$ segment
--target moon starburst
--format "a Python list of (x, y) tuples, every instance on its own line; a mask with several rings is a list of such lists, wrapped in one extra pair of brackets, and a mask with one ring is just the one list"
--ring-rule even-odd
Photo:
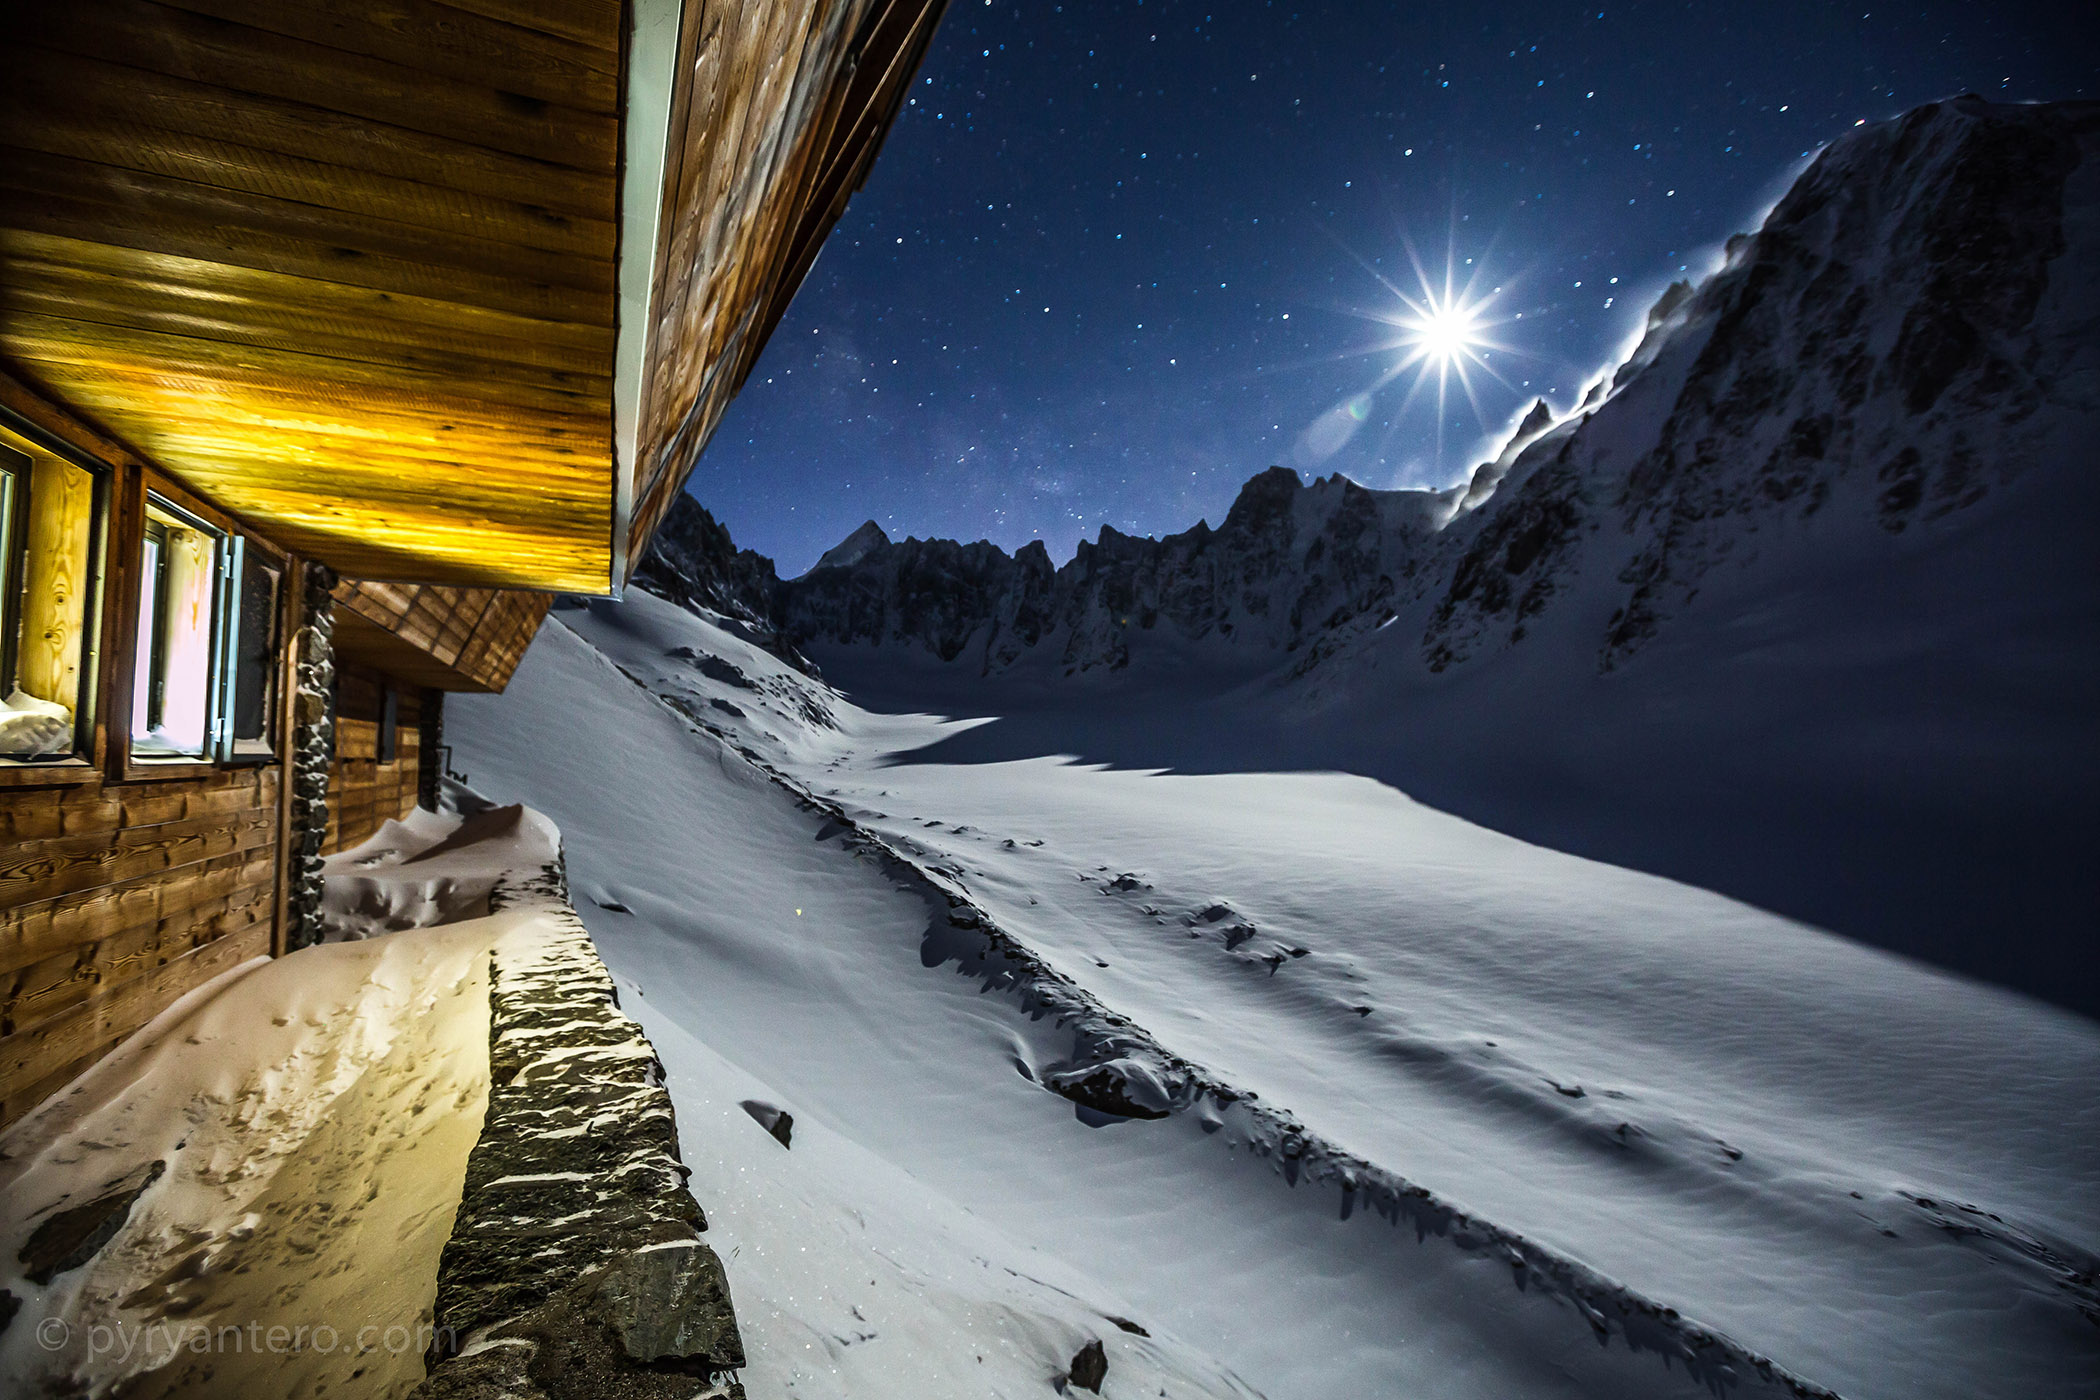
[[(1331, 360), (1370, 358), (1379, 366), (1372, 380), (1353, 396), (1337, 402), (1305, 427), (1292, 451), (1301, 468), (1317, 467), (1338, 452), (1374, 414), (1384, 419), (1384, 434), (1373, 456), (1382, 465), (1410, 410), (1432, 385), (1435, 399), (1434, 462), (1431, 479), (1443, 471), (1453, 388), (1463, 395), (1484, 432), (1491, 426), (1481, 396), (1490, 381), (1513, 394), (1523, 392), (1490, 361), (1491, 357), (1534, 358), (1531, 354), (1496, 337), (1499, 328), (1522, 318), (1499, 314), (1499, 305), (1516, 284), (1494, 285), (1486, 270), (1493, 246), (1474, 257), (1460, 258), (1454, 241), (1434, 275), (1404, 231), (1398, 236), (1412, 272), (1411, 287), (1404, 272), (1397, 276), (1338, 239), (1337, 243), (1370, 277), (1384, 294), (1376, 305), (1337, 308), (1382, 329), (1374, 341), (1325, 356)], [(1383, 413), (1377, 409), (1386, 389), (1402, 379), (1410, 379), (1400, 402)]]
[(1502, 322), (1493, 313), (1501, 287), (1478, 293), (1482, 267), (1476, 263), (1462, 282), (1456, 252), (1447, 252), (1441, 278), (1433, 277), (1410, 241), (1405, 247), (1418, 285), (1412, 294), (1383, 276), (1379, 279), (1400, 306), (1376, 317), (1399, 332), (1391, 347), (1404, 353), (1388, 372), (1388, 380), (1416, 371), (1401, 411), (1433, 380), (1437, 403), (1437, 461), (1442, 462), (1448, 402), (1454, 381), (1483, 425), (1488, 421), (1480, 402), (1475, 376), (1482, 375), (1510, 388), (1509, 383), (1487, 360), (1492, 352), (1516, 353), (1492, 334)]

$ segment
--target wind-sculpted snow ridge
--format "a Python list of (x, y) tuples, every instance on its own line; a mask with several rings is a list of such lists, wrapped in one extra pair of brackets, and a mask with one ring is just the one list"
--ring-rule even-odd
[(1465, 1210), (1401, 1175), (1344, 1150), (1305, 1128), (1290, 1111), (1238, 1089), (1162, 1045), (1140, 1025), (1112, 1010), (998, 925), (955, 874), (914, 858), (781, 769), (734, 733), (659, 695), (648, 680), (614, 663), (633, 686), (730, 750), (824, 822), (818, 840), (837, 841), (925, 900), (929, 920), (920, 955), (926, 968), (948, 966), (1013, 999), (1030, 1019), (1047, 1019), (1073, 1036), (1070, 1062), (1047, 1069), (1040, 1082), (1096, 1121), (1194, 1114), (1208, 1133), (1227, 1132), (1264, 1157), (1273, 1157), (1290, 1185), (1327, 1186), (1340, 1192), (1342, 1219), (1362, 1211), (1411, 1228), (1418, 1243), (1434, 1238), (1509, 1265), (1513, 1287), (1562, 1300), (1574, 1309), (1603, 1345), (1615, 1338), (1636, 1352), (1654, 1353), (1718, 1396), (1767, 1390), (1812, 1400), (1840, 1400), (1836, 1392), (1798, 1376), (1740, 1343), (1567, 1257)]
[(1045, 1077), (1045, 1086), (1101, 1118), (1196, 1114), (1207, 1130), (1235, 1132), (1257, 1154), (1274, 1157), (1290, 1184), (1325, 1185), (1339, 1190), (1343, 1220), (1361, 1210), (1411, 1228), (1418, 1243), (1436, 1236), (1464, 1253), (1481, 1253), (1509, 1264), (1514, 1287), (1566, 1300), (1605, 1344), (1615, 1337), (1637, 1352), (1652, 1352), (1676, 1364), (1718, 1396), (1766, 1385), (1797, 1397), (1837, 1400), (1836, 1392), (1793, 1375), (1750, 1349), (1569, 1259), (1440, 1198), (1434, 1192), (1308, 1132), (1289, 1111), (1242, 1092), (1162, 1046), (1141, 1027), (1109, 1009), (1006, 932), (962, 890), (960, 881), (911, 859), (790, 779), (767, 770), (807, 806), (852, 829), (847, 841), (926, 894), (933, 917), (922, 956), (930, 968), (954, 963), (958, 972), (1015, 998), (1030, 1017), (1048, 1017), (1074, 1036), (1071, 1064)]

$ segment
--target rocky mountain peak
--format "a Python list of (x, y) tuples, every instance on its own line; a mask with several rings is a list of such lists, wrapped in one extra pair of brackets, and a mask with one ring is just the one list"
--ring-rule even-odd
[(878, 523), (870, 519), (858, 527), (837, 545), (820, 557), (813, 569), (844, 568), (858, 564), (870, 554), (891, 546), (892, 542)]
[(1612, 605), (1595, 653), (1606, 670), (1623, 663), (1707, 588), (1717, 570), (1757, 558), (1747, 535), (1848, 536), (1847, 551), (1875, 552), (1870, 540), (1850, 541), (1855, 522), (1896, 534), (1971, 506), (2043, 452), (2035, 412), (2069, 386), (2063, 376), (2077, 364), (2075, 312), (2038, 316), (2047, 289), (2091, 286), (2090, 246), (2081, 270), (2064, 269), (2067, 179), (2100, 134), (2100, 103), (2006, 106), (1959, 98), (1849, 133), (1820, 154), (1753, 235), (1731, 240), (1723, 268), (1695, 290), (1665, 294), (1637, 351), (1586, 400), (1581, 418), (1545, 434), (1496, 477), (1492, 503), (1470, 515), (1447, 542), (1460, 553), (1424, 638), (1425, 654), (1440, 668), (1517, 640), (1576, 585)]

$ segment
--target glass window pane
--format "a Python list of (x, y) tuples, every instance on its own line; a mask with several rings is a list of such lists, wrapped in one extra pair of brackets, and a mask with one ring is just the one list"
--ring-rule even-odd
[(243, 554), (239, 584), (237, 647), (233, 670), (232, 719), (232, 753), (237, 756), (269, 756), (273, 751), (273, 727), (277, 698), (281, 570), (264, 562), (251, 549)]
[(149, 679), (145, 707), (133, 709), (133, 754), (142, 757), (203, 757), (207, 751), (213, 696), (214, 623), (221, 535), (149, 502), (146, 544), (142, 558), (140, 670)]
[(149, 526), (142, 550), (140, 598), (136, 644), (137, 664), (134, 677), (132, 719), (134, 737), (151, 729), (156, 691), (153, 657), (158, 629), (159, 586), (162, 561), (163, 538), (159, 529)]

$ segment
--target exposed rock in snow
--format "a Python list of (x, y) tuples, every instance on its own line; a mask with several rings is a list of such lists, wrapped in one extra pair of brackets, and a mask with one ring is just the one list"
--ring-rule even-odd
[(32, 1284), (48, 1284), (55, 1275), (86, 1264), (124, 1226), (136, 1201), (164, 1173), (166, 1162), (158, 1159), (131, 1169), (86, 1203), (55, 1212), (43, 1220), (17, 1254), (25, 1276)]
[(760, 1100), (748, 1100), (741, 1101), (741, 1107), (785, 1148), (792, 1148), (793, 1116), (785, 1110)]
[(1099, 1339), (1089, 1341), (1073, 1358), (1069, 1370), (1068, 1380), (1073, 1385), (1099, 1395), (1107, 1373), (1107, 1362), (1104, 1348)]
[(1044, 1084), (1089, 1112), (1112, 1118), (1154, 1119), (1166, 1117), (1173, 1107), (1173, 1098), (1151, 1064), (1128, 1057), (1119, 1057), (1043, 1076)]

